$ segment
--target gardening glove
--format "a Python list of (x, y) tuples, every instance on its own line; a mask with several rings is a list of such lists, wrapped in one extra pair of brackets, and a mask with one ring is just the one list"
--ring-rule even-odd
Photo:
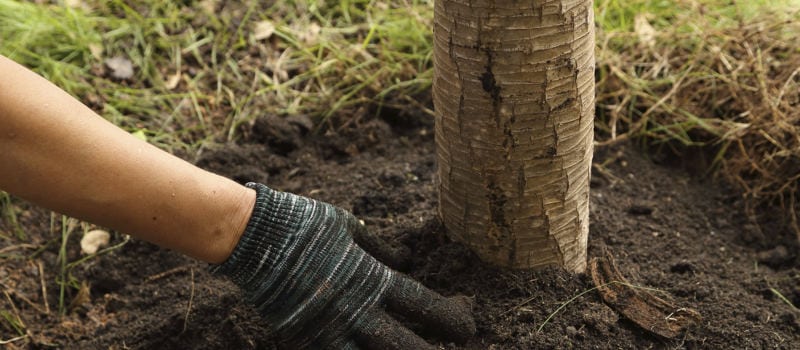
[(213, 268), (217, 272), (228, 276), (243, 290), (248, 302), (252, 304), (266, 321), (282, 347), (293, 349), (427, 349), (434, 348), (387, 313), (387, 311), (419, 324), (429, 333), (439, 335), (444, 339), (463, 342), (475, 333), (475, 325), (469, 305), (463, 299), (443, 297), (405, 276), (390, 269), (365, 252), (354, 242), (352, 235), (365, 229), (351, 213), (332, 205), (301, 196), (273, 190), (261, 184), (250, 183), (246, 186), (258, 191), (255, 208), (240, 241), (227, 261)]

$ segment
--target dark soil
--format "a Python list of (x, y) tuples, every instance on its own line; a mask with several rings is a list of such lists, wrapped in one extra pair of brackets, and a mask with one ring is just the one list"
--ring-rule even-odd
[[(201, 154), (198, 165), (241, 181), (258, 180), (277, 188), (325, 200), (353, 211), (374, 232), (406, 254), (390, 264), (445, 295), (465, 295), (473, 299), (479, 332), (465, 347), (441, 344), (452, 349), (613, 348), (800, 348), (800, 312), (787, 302), (800, 306), (800, 268), (795, 237), (776, 223), (751, 224), (737, 193), (689, 175), (686, 171), (656, 164), (627, 144), (597, 150), (592, 185), (590, 256), (600, 256), (605, 248), (613, 255), (622, 274), (635, 285), (660, 289), (658, 295), (680, 306), (698, 310), (704, 321), (676, 339), (663, 339), (646, 332), (606, 305), (595, 290), (575, 299), (544, 323), (563, 302), (593, 287), (591, 278), (552, 268), (534, 272), (508, 272), (487, 267), (466, 249), (448, 240), (436, 216), (435, 167), (432, 121), (424, 117), (387, 113), (336, 132), (315, 134), (308, 118), (263, 118), (245, 130), (246, 140)], [(27, 241), (0, 240), (0, 281), (16, 308), (5, 313), (19, 314), (30, 336), (6, 346), (28, 348), (103, 349), (269, 349), (273, 347), (264, 325), (245, 304), (232, 284), (209, 274), (206, 265), (140, 241), (133, 241), (113, 252), (74, 268), (74, 280), (88, 282), (90, 295), (73, 303), (67, 316), (58, 317), (58, 235), (51, 231), (51, 217), (45, 211), (22, 204), (21, 223), (28, 235)], [(44, 310), (37, 262), (43, 265), (50, 312)], [(67, 248), (71, 261), (80, 257), (76, 236)], [(1, 339), (10, 339), (18, 334), (7, 326), (0, 327)], [(50, 244), (39, 254), (21, 243)], [(69, 287), (65, 300), (70, 303), (79, 293)], [(9, 233), (11, 224), (3, 220), (0, 228)]]

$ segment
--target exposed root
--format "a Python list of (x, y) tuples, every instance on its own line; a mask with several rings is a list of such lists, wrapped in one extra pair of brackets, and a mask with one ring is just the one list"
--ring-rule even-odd
[(25, 335), (20, 336), (5, 340), (4, 339), (0, 339), (0, 345), (7, 345), (18, 341), (23, 340), (29, 337), (27, 334)]
[(612, 255), (606, 251), (606, 257), (594, 258), (590, 263), (589, 271), (593, 281), (603, 300), (615, 310), (642, 328), (659, 336), (670, 339), (677, 338), (693, 325), (700, 323), (701, 317), (698, 312), (690, 308), (678, 307), (652, 294), (637, 288), (632, 288), (623, 276), (619, 273)]
[(187, 330), (189, 318), (193, 303), (193, 301), (195, 294), (195, 289), (194, 268), (190, 269), (191, 281), (190, 297), (187, 305), (187, 309), (185, 314), (183, 328), (181, 332), (181, 334), (185, 332)]
[(180, 266), (164, 271), (160, 273), (149, 276), (145, 279), (147, 283), (148, 282), (152, 282), (162, 278), (188, 270), (191, 268), (191, 265), (186, 264), (188, 265), (184, 265)]

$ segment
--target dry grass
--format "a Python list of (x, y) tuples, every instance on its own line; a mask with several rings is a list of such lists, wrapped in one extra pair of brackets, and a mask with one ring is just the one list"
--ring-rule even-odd
[[(598, 68), (601, 73), (598, 90), (598, 146), (631, 138), (668, 148), (680, 155), (695, 152), (710, 153), (709, 171), (737, 186), (747, 199), (754, 220), (757, 207), (778, 208), (785, 214), (786, 222), (800, 237), (797, 208), (800, 208), (800, 94), (800, 38), (795, 33), (800, 32), (800, 7), (788, 3), (780, 13), (766, 8), (762, 13), (697, 6), (698, 2), (678, 2), (685, 6), (694, 6), (695, 11), (707, 11), (705, 17), (678, 14), (665, 25), (651, 25), (645, 13), (635, 19), (633, 30), (599, 34)], [(724, 23), (703, 18), (719, 18), (719, 11), (727, 10)]]

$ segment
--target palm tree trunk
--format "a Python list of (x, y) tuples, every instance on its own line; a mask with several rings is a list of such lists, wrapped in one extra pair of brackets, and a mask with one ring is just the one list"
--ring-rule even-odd
[(440, 204), (440, 215), (451, 237), (467, 245), (488, 263), (511, 268), (534, 268), (547, 265), (561, 265), (572, 271), (585, 270), (588, 230), (589, 183), (592, 153), (594, 102), (594, 18), (591, 0), (516, 1), (510, 0), (437, 0), (435, 4), (434, 29), (434, 68), (433, 97), (436, 110), (436, 134)]

